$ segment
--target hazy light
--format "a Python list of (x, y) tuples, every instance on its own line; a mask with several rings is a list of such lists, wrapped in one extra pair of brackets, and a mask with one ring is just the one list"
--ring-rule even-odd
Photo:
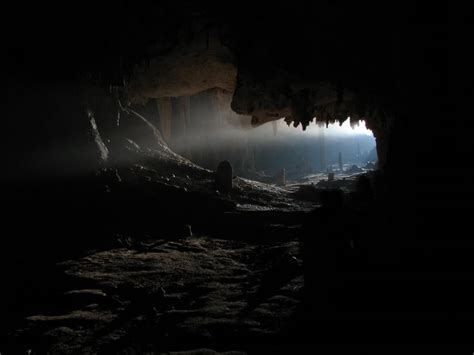
[[(326, 135), (331, 136), (341, 136), (362, 135), (373, 136), (373, 132), (369, 129), (366, 128), (366, 124), (364, 120), (359, 121), (359, 125), (356, 125), (353, 129), (350, 125), (350, 120), (349, 118), (341, 125), (337, 122), (328, 126), (319, 127), (314, 121), (307, 127), (306, 131), (302, 131), (301, 126), (294, 128), (293, 125), (288, 126), (282, 119), (278, 121), (278, 133), (294, 135), (318, 135), (322, 129)], [(271, 125), (271, 123), (268, 123), (263, 126)]]

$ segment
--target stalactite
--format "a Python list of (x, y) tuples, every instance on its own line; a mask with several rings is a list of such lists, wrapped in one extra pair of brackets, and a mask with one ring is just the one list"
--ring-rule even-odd
[(176, 132), (174, 132), (173, 136), (180, 137), (186, 136), (187, 131), (188, 127), (189, 117), (189, 96), (178, 97), (172, 100), (173, 106), (172, 104), (173, 115), (175, 120), (174, 125)]
[(272, 121), (272, 123), (273, 135), (275, 136), (277, 135), (278, 127), (278, 121), (276, 120), (274, 121)]
[[(190, 130), (190, 96), (182, 96), (175, 99), (174, 101), (173, 110), (174, 119), (175, 121), (173, 126), (175, 127), (176, 131), (173, 136), (177, 139), (186, 139), (187, 136)], [(185, 147), (181, 149), (180, 153), (184, 155), (189, 159), (191, 154), (188, 144), (185, 144)]]
[(224, 106), (222, 102), (223, 99), (221, 95), (220, 90), (216, 88), (217, 89), (213, 89), (209, 90), (209, 96), (210, 102), (213, 118), (215, 121), (216, 127), (221, 127), (223, 124)]
[(190, 97), (188, 96), (184, 96), (183, 98), (182, 96), (184, 114), (185, 118), (186, 131), (188, 131), (190, 128), (191, 115), (190, 114)]
[(172, 137), (171, 134), (172, 107), (171, 102), (171, 98), (164, 97), (157, 99), (157, 105), (159, 114), (160, 122), (160, 128), (164, 138), (167, 143), (170, 143)]
[(351, 128), (356, 128), (354, 127), (359, 126), (359, 121), (358, 117), (350, 117), (350, 124)]
[[(210, 98), (211, 109), (211, 113), (215, 127), (223, 127), (223, 114), (224, 110), (221, 106), (220, 89), (216, 88), (210, 90), (209, 94)], [(212, 143), (212, 147), (214, 154), (214, 159), (216, 162), (222, 160), (226, 160), (229, 158), (224, 150), (223, 152), (222, 144), (220, 144), (218, 139), (214, 139)]]

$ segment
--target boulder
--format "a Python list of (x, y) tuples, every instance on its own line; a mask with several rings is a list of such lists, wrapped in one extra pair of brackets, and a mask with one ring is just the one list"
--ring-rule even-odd
[(231, 192), (233, 185), (233, 169), (231, 164), (227, 161), (223, 161), (219, 163), (217, 168), (215, 182), (217, 190), (221, 192)]

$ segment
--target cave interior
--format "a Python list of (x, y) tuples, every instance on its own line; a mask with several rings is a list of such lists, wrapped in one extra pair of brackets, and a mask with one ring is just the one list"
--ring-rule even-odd
[[(1, 253), (3, 292), (0, 353), (180, 353), (307, 353), (304, 345), (315, 351), (328, 347), (335, 353), (390, 353), (386, 344), (470, 344), (468, 327), (459, 327), (451, 338), (441, 332), (446, 322), (474, 320), (474, 242), (465, 219), (447, 221), (450, 213), (459, 217), (472, 208), (473, 168), (468, 165), (473, 140), (465, 136), (473, 124), (463, 115), (456, 115), (447, 102), (445, 67), (450, 53), (445, 8), (414, 3), (344, 3), (336, 1), (253, 3), (240, 2), (148, 1), (139, 2), (119, 1), (113, 4), (33, 4), (26, 10), (12, 3), (5, 10), (11, 16), (5, 25), (7, 110), (3, 112), (2, 230)], [(330, 135), (346, 128), (347, 135)], [(398, 334), (387, 330), (396, 323)]]

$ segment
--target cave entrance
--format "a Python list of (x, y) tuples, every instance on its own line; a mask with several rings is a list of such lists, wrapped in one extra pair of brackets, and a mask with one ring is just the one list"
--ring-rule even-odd
[(188, 97), (179, 97), (158, 101), (159, 125), (165, 140), (174, 151), (201, 166), (215, 171), (219, 162), (226, 160), (231, 163), (234, 175), (266, 183), (281, 185), (304, 182), (316, 182), (331, 175), (337, 179), (375, 169), (377, 162), (376, 143), (372, 131), (366, 128), (365, 121), (360, 121), (355, 124), (349, 118), (341, 124), (337, 123), (325, 125), (316, 124), (316, 118), (304, 131), (299, 127), (288, 126), (283, 117), (254, 127), (251, 116), (237, 114), (230, 109), (231, 93), (221, 90), (213, 89)]
[[(258, 180), (263, 179), (267, 182), (279, 184), (306, 182), (316, 182), (327, 177), (332, 174), (335, 178), (344, 177), (375, 169), (377, 160), (375, 139), (372, 132), (365, 127), (365, 122), (361, 122), (358, 126), (351, 128), (348, 120), (341, 125), (337, 124), (330, 124), (326, 127), (317, 125), (314, 120), (305, 131), (285, 124), (284, 118), (261, 125), (248, 132), (247, 143), (252, 154), (251, 159), (255, 173), (243, 170), (244, 177), (246, 173), (249, 177)], [(280, 178), (284, 170), (285, 182)]]

